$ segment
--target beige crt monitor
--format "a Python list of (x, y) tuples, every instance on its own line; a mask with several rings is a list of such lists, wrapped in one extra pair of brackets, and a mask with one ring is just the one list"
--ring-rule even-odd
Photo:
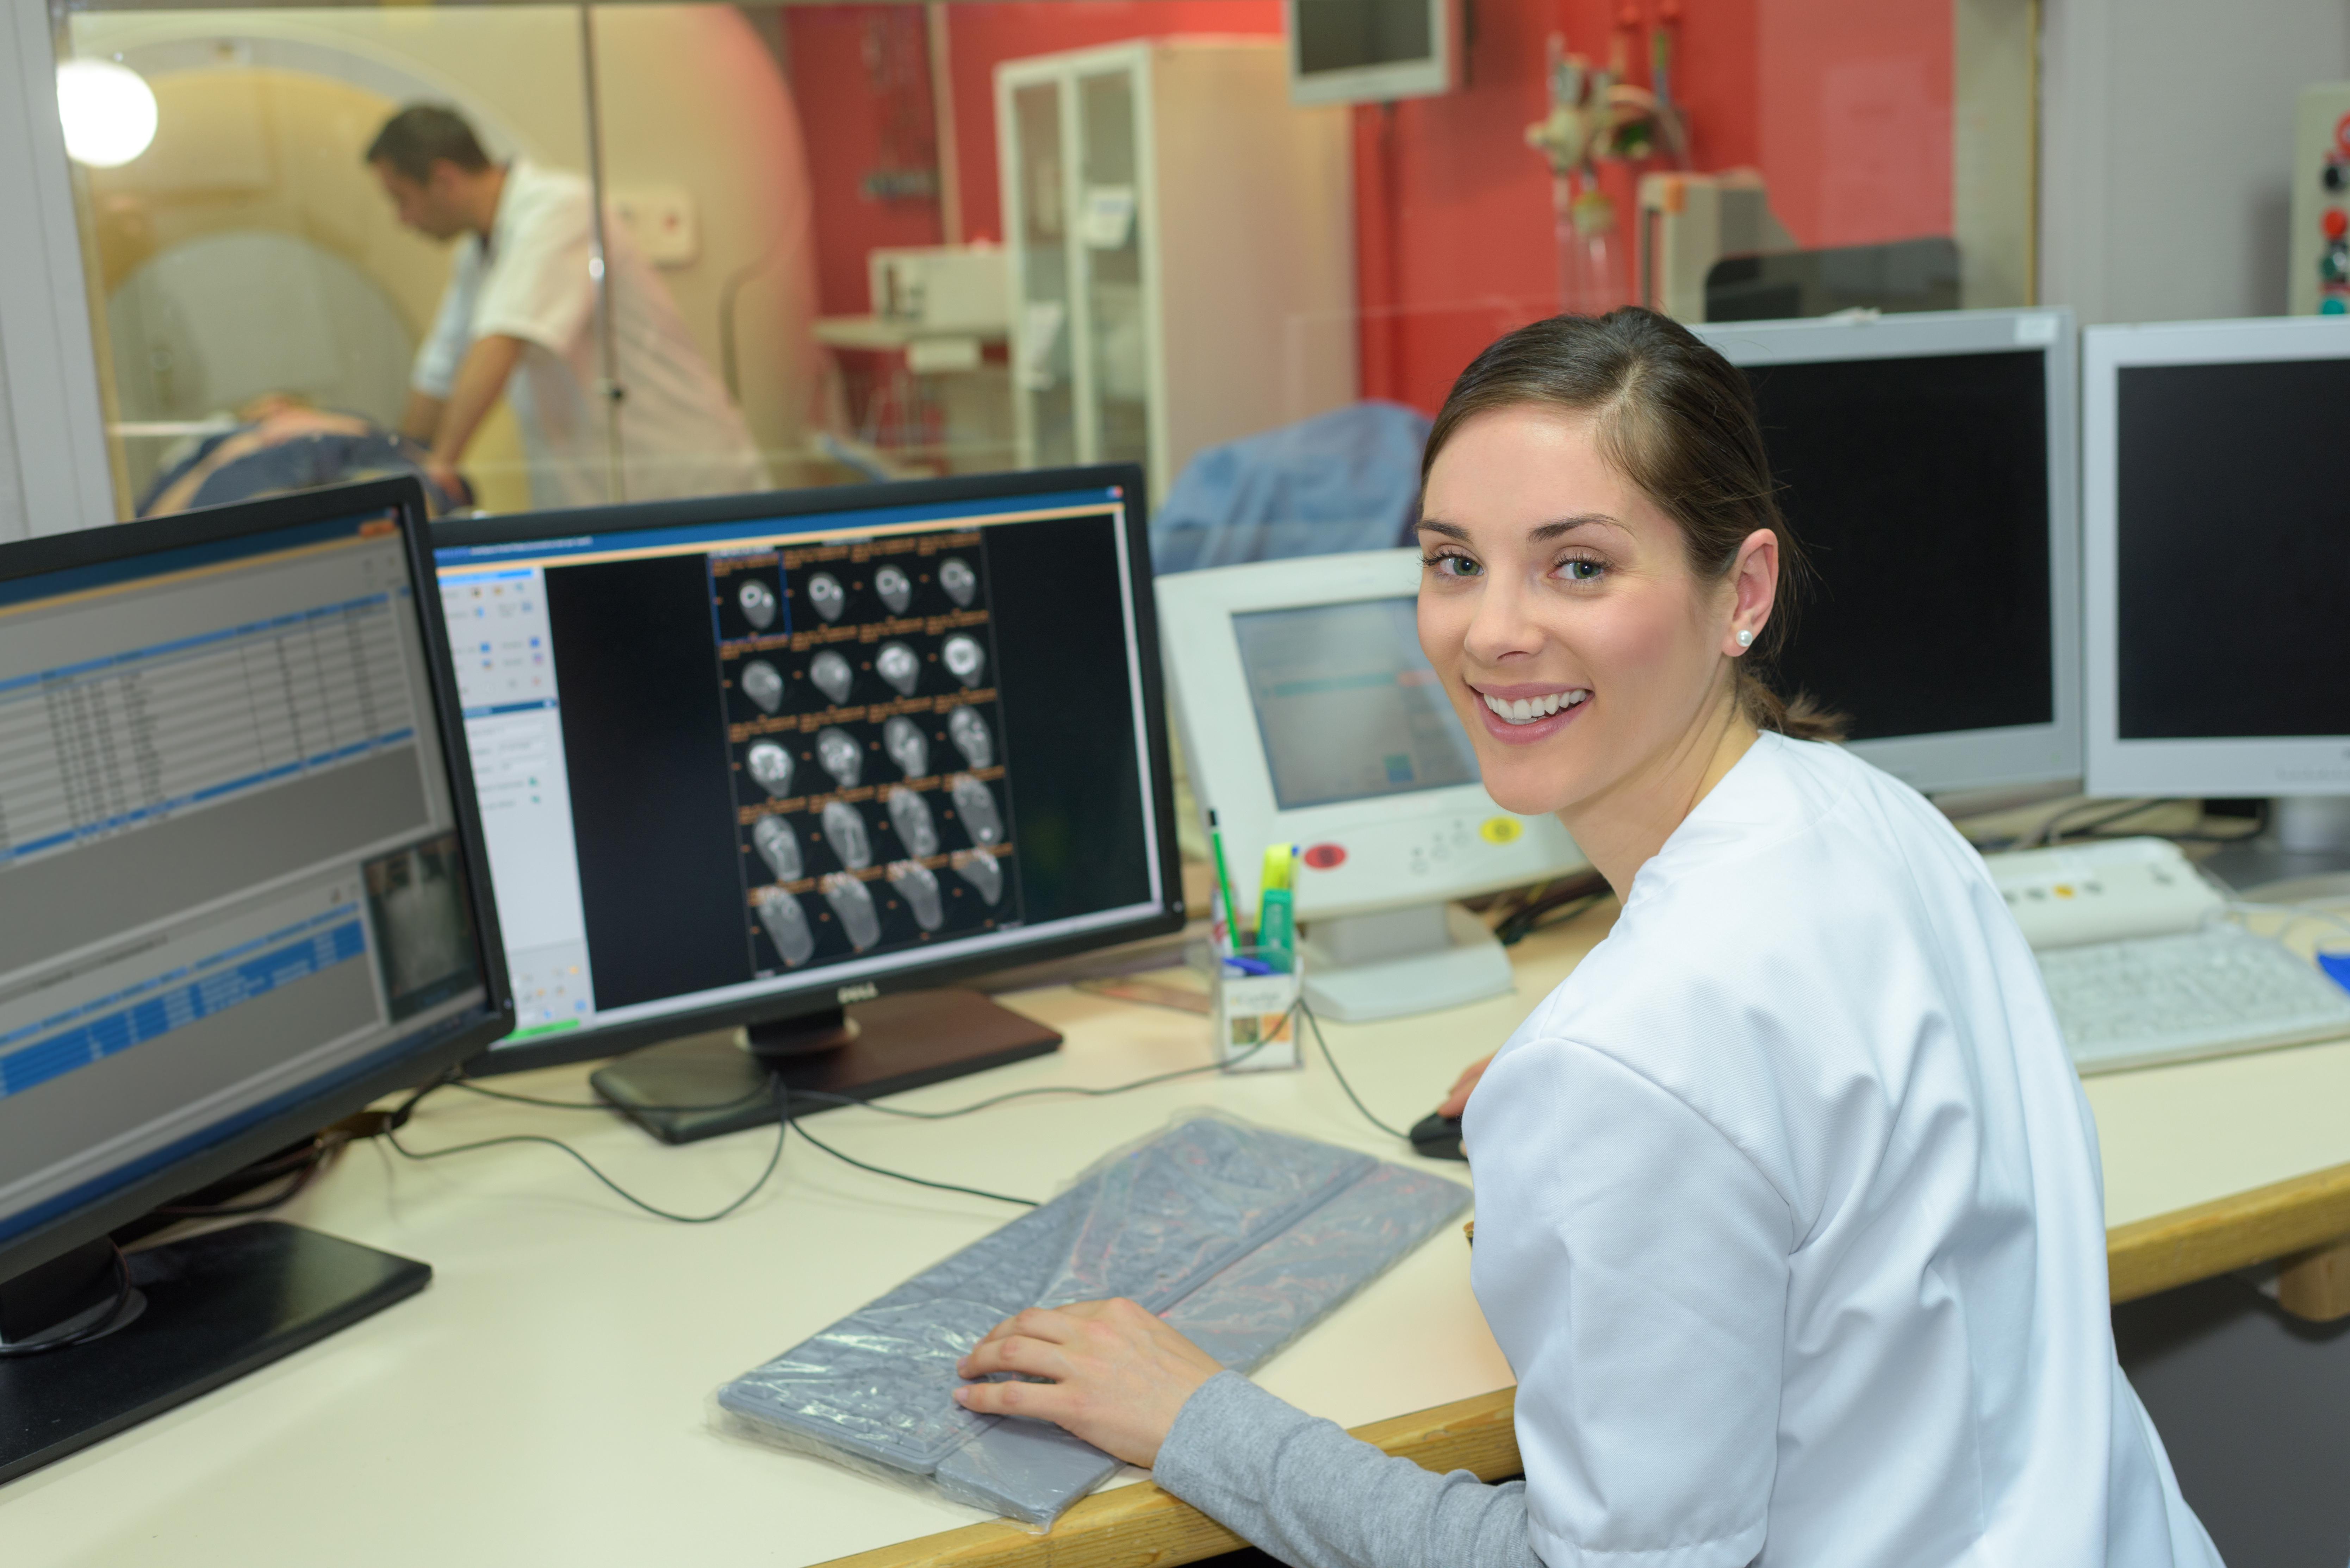
[(1511, 990), (1507, 956), (1482, 922), (1451, 900), (1582, 870), (1589, 864), (1555, 817), (1521, 817), (1499, 809), (1484, 791), (1470, 742), (1418, 643), (1415, 618), (1420, 553), (1407, 548), (1235, 566), (1159, 578), (1156, 585), (1168, 682), (1198, 803), (1217, 815), (1235, 902), (1253, 919), (1264, 848), (1283, 843), (1298, 846), (1294, 913), (1304, 928), (1306, 1000), (1322, 1015), (1361, 1022), (1444, 1008)]

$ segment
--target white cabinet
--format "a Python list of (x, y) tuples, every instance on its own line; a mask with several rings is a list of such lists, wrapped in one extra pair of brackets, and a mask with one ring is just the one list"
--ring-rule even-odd
[(1173, 38), (1008, 61), (996, 67), (999, 168), (1010, 272), (1016, 440), (1024, 466), (1128, 460), (1144, 463), (1154, 501), (1200, 448), (1326, 411), (1357, 397), (1348, 113), (1339, 106), (1301, 108), (1289, 102), (1285, 49), (1278, 40)]

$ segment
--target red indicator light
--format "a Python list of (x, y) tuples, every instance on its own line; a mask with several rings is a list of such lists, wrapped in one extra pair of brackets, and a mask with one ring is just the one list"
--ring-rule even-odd
[(1347, 851), (1339, 844), (1325, 842), (1314, 845), (1305, 849), (1301, 857), (1307, 867), (1319, 870), (1335, 869), (1347, 860)]

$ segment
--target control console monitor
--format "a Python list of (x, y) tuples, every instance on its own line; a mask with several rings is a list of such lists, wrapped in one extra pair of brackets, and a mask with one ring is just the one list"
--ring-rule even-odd
[[(599, 1072), (596, 1085), (660, 1136), (683, 1140), (775, 1117), (764, 1064), (780, 1064), (785, 1088), (845, 1096), (885, 1093), (1053, 1048), (1055, 1034), (968, 992), (928, 990), (957, 979), (1180, 929), (1182, 917), (1139, 470), (1116, 465), (444, 522), (437, 531), (439, 581), (520, 1014), (518, 1030), (473, 1064), (476, 1073), (615, 1054), (666, 1041)], [(731, 1042), (678, 1039), (741, 1025), (756, 1059)]]
[(2238, 887), (2350, 868), (2350, 698), (2328, 665), (2340, 643), (2342, 583), (2350, 580), (2350, 505), (2339, 475), (2342, 413), (2350, 404), (2350, 322), (2317, 317), (2088, 328), (2085, 336), (2085, 536), (2086, 554), (2087, 786), (2094, 794), (2277, 797), (2264, 865), (2232, 850), (2212, 868)]
[(2026, 309), (1903, 314), (1692, 327), (1749, 375), (1782, 509), (1814, 569), (1774, 678), (1782, 691), (1804, 691), (1849, 718), (1853, 751), (1927, 793), (2070, 780), (2081, 774), (2074, 325), (2067, 310)]
[(1193, 788), (1202, 808), (1216, 811), (1234, 896), (1245, 919), (1256, 905), (1263, 849), (1284, 842), (1299, 847), (1293, 909), (1307, 929), (1304, 981), (1310, 1004), (1334, 1019), (1356, 1021), (1429, 1011), (1507, 992), (1513, 983), (1505, 953), (1481, 922), (1447, 901), (1586, 869), (1588, 864), (1554, 816), (1520, 817), (1500, 810), (1483, 790), (1472, 746), (1418, 641), (1415, 602), (1422, 569), (1420, 551), (1409, 548), (1234, 566), (1168, 576), (1157, 586), (1169, 673)]
[(422, 1288), (425, 1266), (286, 1224), (246, 1224), (124, 1256), (109, 1236), (122, 1226), (454, 1065), (513, 1025), (459, 728), (423, 545), (424, 498), (412, 477), (0, 545), (0, 1481), (172, 1407)]

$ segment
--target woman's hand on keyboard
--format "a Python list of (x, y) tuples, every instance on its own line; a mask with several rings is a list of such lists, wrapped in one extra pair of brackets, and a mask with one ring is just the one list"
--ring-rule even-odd
[(1076, 1303), (1056, 1309), (1031, 1308), (994, 1327), (957, 1366), (966, 1379), (1006, 1372), (1044, 1382), (974, 1382), (955, 1389), (957, 1403), (977, 1413), (1014, 1415), (1050, 1420), (1124, 1461), (1149, 1468), (1189, 1396), (1222, 1369), (1217, 1362), (1154, 1314), (1128, 1299)]

